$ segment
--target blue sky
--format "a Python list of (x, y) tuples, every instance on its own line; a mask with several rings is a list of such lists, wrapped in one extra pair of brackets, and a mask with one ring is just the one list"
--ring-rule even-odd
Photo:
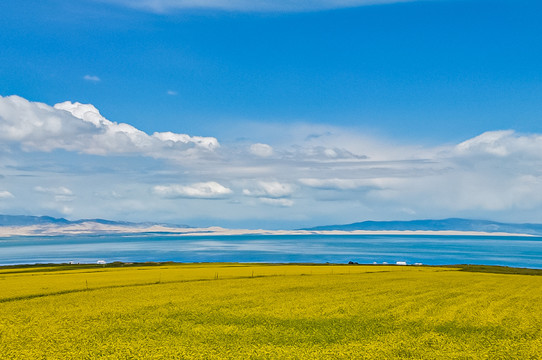
[[(427, 1), (268, 1), (94, 0), (73, 2), (32, 0), (0, 3), (0, 94), (3, 102), (0, 113), (0, 212), (176, 222), (202, 225), (292, 227), (341, 222), (458, 216), (517, 221), (540, 221), (541, 215), (542, 113), (542, 4), (538, 1), (441, 0)], [(90, 107), (52, 106), (67, 101), (94, 105)], [(131, 131), (116, 125), (129, 123)]]

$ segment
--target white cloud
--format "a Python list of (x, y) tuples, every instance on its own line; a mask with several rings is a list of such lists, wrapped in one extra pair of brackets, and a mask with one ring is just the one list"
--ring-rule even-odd
[(280, 0), (184, 0), (96, 0), (94, 1), (108, 2), (156, 12), (165, 12), (182, 9), (210, 9), (230, 11), (257, 12), (291, 12), (310, 11), (341, 8), (354, 7), (381, 4), (407, 2), (416, 0), (314, 0), (302, 1)]
[(289, 199), (279, 198), (280, 199), (274, 198), (260, 198), (259, 200), (263, 203), (265, 204), (277, 206), (286, 207), (290, 207), (294, 205), (294, 204), (293, 200)]
[(537, 134), (525, 135), (518, 135), (512, 130), (504, 130), (502, 131), (491, 131), (487, 132), (458, 144), (455, 148), (457, 154), (462, 156), (487, 154), (500, 157), (514, 156), (518, 154), (525, 156), (533, 157), (542, 159), (542, 135)]
[(155, 132), (152, 136), (153, 139), (158, 139), (165, 144), (161, 144), (167, 148), (173, 148), (181, 144), (192, 144), (198, 148), (203, 150), (212, 151), (216, 150), (219, 146), (217, 139), (213, 137), (209, 137), (191, 136), (185, 134), (181, 134), (169, 132)]
[[(145, 219), (163, 221), (181, 214), (175, 222), (191, 224), (187, 219), (210, 219), (220, 225), (222, 219), (257, 225), (257, 219), (271, 219), (276, 222), (304, 221), (303, 226), (312, 223), (419, 217), (476, 217), (512, 221), (538, 221), (542, 216), (542, 134), (522, 134), (509, 130), (487, 132), (458, 143), (432, 147), (398, 144), (361, 134), (353, 129), (319, 125), (264, 124), (259, 133), (252, 128), (232, 129), (236, 137), (258, 138), (259, 143), (253, 144), (240, 140), (221, 147), (216, 138), (166, 132), (148, 134), (128, 124), (119, 124), (104, 118), (94, 106), (68, 102), (50, 106), (13, 96), (0, 98), (0, 167), (2, 185), (0, 195), (2, 212), (64, 213), (74, 217), (107, 217), (117, 219)], [(170, 198), (191, 198), (189, 209), (184, 201), (169, 201)], [(210, 203), (199, 199), (225, 199), (229, 200)], [(159, 161), (155, 159), (172, 159), (176, 161)], [(104, 156), (87, 156), (83, 154), (96, 154)]]
[(97, 83), (95, 82), (100, 82), (101, 80), (98, 76), (90, 75), (86, 74), (88, 75), (86, 75), (82, 78), (87, 81), (93, 82)]
[(274, 181), (271, 182), (259, 181), (250, 189), (244, 189), (243, 192), (244, 195), (257, 197), (278, 198), (287, 197), (293, 194), (293, 188), (290, 184), (286, 184)]
[(4, 190), (0, 191), (0, 199), (7, 199), (14, 198), (14, 195), (8, 191)]
[(36, 192), (53, 195), (55, 201), (60, 202), (68, 202), (74, 200), (74, 193), (70, 189), (63, 186), (55, 187), (47, 187), (37, 186), (33, 188)]
[(69, 189), (63, 186), (57, 187), (49, 187), (45, 188), (41, 186), (35, 186), (34, 190), (41, 193), (47, 193), (55, 195), (73, 195), (73, 192)]
[(251, 153), (257, 156), (264, 157), (268, 157), (272, 155), (273, 155), (273, 148), (269, 145), (268, 144), (256, 143), (257, 144), (252, 144), (249, 149)]
[(189, 185), (161, 185), (153, 187), (153, 193), (161, 197), (168, 198), (197, 198), (208, 199), (223, 198), (232, 193), (232, 190), (216, 182), (202, 182)]
[(48, 152), (57, 149), (99, 155), (136, 154), (158, 158), (167, 158), (181, 160), (211, 154), (219, 147), (218, 141), (212, 137), (202, 137), (166, 132), (159, 132), (149, 135), (128, 124), (112, 122), (103, 117), (93, 105), (67, 102), (60, 103), (52, 107), (42, 103), (32, 102), (17, 96), (0, 97), (0, 140), (20, 145), (23, 150), (30, 151), (35, 150)]
[(167, 95), (173, 96), (178, 95), (178, 92), (177, 91), (169, 90), (165, 93), (167, 93)]

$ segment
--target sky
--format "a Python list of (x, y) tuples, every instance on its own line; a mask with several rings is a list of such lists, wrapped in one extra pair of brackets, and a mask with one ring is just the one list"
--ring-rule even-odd
[(521, 0), (325, 0), (303, 1), (279, 0), (79, 0), (23, 0), (0, 2), (0, 213), (174, 223), (187, 225), (285, 229), (362, 221), (462, 217), (513, 222), (542, 222), (542, 2)]

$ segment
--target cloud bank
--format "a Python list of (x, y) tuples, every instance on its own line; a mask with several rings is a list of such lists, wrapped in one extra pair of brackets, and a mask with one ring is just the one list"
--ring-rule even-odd
[(300, 227), (329, 223), (393, 219), (472, 217), (511, 221), (537, 222), (542, 216), (542, 134), (522, 134), (509, 130), (488, 131), (456, 144), (444, 144), (439, 146), (397, 145), (361, 134), (353, 130), (320, 125), (265, 126), (257, 141), (247, 141), (251, 134), (240, 133), (242, 140), (221, 146), (216, 138), (166, 132), (147, 134), (130, 125), (106, 120), (93, 105), (67, 102), (51, 106), (13, 96), (0, 98), (0, 203), (2, 212), (57, 215), (70, 214), (79, 218), (105, 217), (137, 221), (163, 221), (188, 224), (227, 225), (234, 222), (249, 226), (275, 220), (277, 227)]

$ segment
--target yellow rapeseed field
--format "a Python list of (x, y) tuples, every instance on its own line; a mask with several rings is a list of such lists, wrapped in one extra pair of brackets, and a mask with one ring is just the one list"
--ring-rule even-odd
[(517, 275), (467, 272), (451, 268), (403, 266), (212, 264), (169, 264), (165, 265), (120, 267), (60, 266), (17, 268), (0, 268), (0, 359), (542, 359), (542, 276)]

